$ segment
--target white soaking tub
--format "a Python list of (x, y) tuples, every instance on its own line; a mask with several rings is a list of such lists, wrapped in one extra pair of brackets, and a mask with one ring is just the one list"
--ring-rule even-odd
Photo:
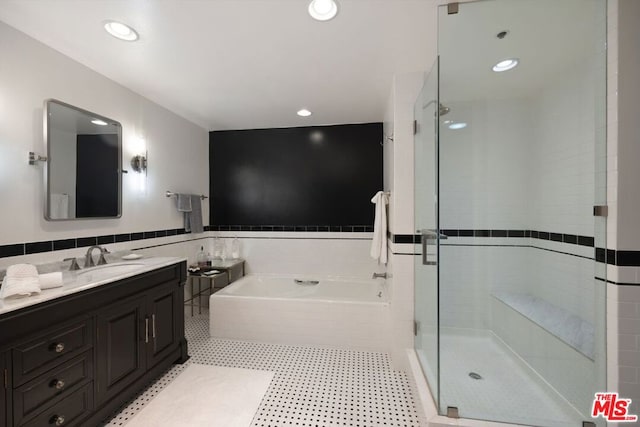
[(210, 333), (213, 338), (219, 338), (292, 345), (308, 345), (370, 351), (390, 351), (389, 322), (389, 306), (384, 283), (379, 280), (372, 280), (281, 276), (277, 277), (248, 275), (210, 296)]

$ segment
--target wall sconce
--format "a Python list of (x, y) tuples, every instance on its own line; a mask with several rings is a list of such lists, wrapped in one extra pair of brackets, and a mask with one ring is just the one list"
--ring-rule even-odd
[(147, 159), (146, 155), (136, 155), (131, 159), (131, 163), (132, 169), (136, 172), (140, 173), (145, 172), (146, 174), (147, 166)]

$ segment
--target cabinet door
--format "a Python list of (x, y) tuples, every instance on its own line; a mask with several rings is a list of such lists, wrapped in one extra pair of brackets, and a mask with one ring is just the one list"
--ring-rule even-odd
[(146, 369), (145, 358), (146, 354), (145, 350), (146, 342), (150, 341), (148, 321), (145, 317), (146, 301), (145, 297), (138, 297), (113, 304), (100, 311), (97, 316), (97, 342), (96, 351), (97, 381), (97, 391), (96, 395), (97, 403), (100, 404), (113, 398), (131, 383), (144, 374)]
[(1, 378), (2, 382), (0, 385), (0, 426), (4, 427), (5, 426), (9, 425), (8, 414), (8, 408), (9, 406), (7, 400), (8, 396), (7, 389), (9, 386), (9, 373), (8, 368), (6, 362), (7, 361), (5, 353), (0, 353), (0, 366)]
[(170, 353), (176, 349), (179, 344), (180, 339), (177, 327), (180, 323), (177, 318), (180, 312), (179, 308), (182, 303), (178, 289), (174, 284), (170, 286), (164, 286), (156, 290), (148, 296), (150, 324), (150, 341), (147, 350), (147, 364), (148, 368), (152, 367), (163, 359)]

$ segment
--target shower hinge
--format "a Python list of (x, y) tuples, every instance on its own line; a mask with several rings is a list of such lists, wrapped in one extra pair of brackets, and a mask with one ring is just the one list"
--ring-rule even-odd
[(413, 325), (413, 330), (414, 336), (417, 336), (418, 334), (418, 322), (414, 320)]
[(414, 120), (413, 123), (413, 134), (416, 135), (418, 131), (418, 125), (417, 120)]
[(452, 2), (454, 3), (449, 3), (447, 6), (447, 13), (450, 15), (454, 14), (458, 14), (459, 10), (459, 3), (457, 2)]
[(603, 217), (607, 217), (608, 215), (608, 206), (606, 205), (597, 205), (593, 207), (593, 216)]
[(447, 408), (447, 417), (452, 418), (458, 419), (459, 417), (459, 412), (457, 407), (454, 407), (450, 406), (448, 407)]
[(583, 427), (596, 427), (596, 424), (593, 422), (587, 421), (583, 421), (582, 426)]

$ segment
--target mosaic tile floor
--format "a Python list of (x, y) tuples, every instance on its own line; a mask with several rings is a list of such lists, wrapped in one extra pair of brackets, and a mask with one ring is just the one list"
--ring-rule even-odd
[(273, 371), (275, 375), (254, 417), (251, 427), (270, 427), (289, 426), (312, 427), (344, 426), (359, 427), (379, 426), (400, 427), (420, 427), (414, 394), (407, 375), (403, 372), (392, 371), (388, 354), (344, 350), (289, 346), (214, 339), (209, 338), (207, 312), (193, 317), (187, 316), (185, 324), (191, 358), (186, 364), (173, 367), (130, 402), (126, 404), (105, 425), (110, 427), (124, 425), (179, 374), (190, 363)]

